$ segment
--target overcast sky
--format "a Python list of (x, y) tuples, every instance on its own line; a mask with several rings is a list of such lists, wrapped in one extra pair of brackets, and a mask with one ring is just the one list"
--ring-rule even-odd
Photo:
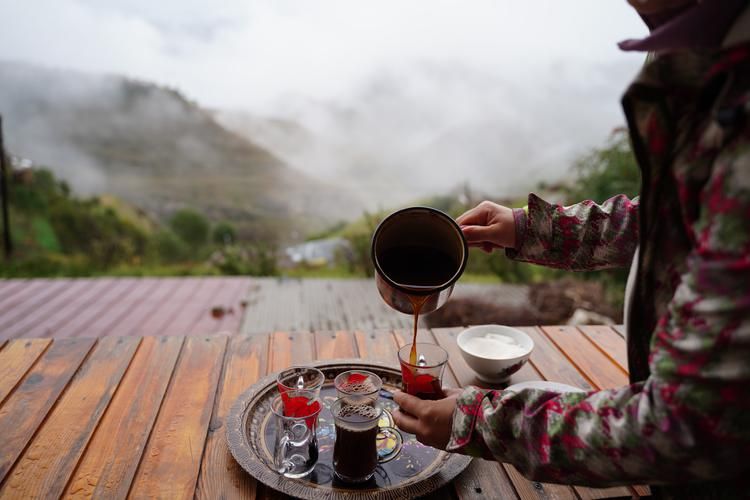
[[(647, 31), (625, 0), (368, 0), (118, 0), (0, 0), (0, 58), (95, 72), (115, 73), (177, 87), (190, 98), (208, 107), (244, 109), (257, 114), (294, 116), (309, 127), (321, 121), (301, 114), (290, 102), (332, 103), (344, 107), (358, 107), (367, 118), (359, 121), (358, 135), (372, 135), (371, 127), (383, 127), (393, 116), (377, 119), (382, 113), (363, 101), (377, 88), (386, 87), (399, 94), (397, 98), (378, 101), (380, 108), (399, 107), (405, 117), (397, 135), (409, 142), (395, 147), (400, 155), (445, 136), (461, 124), (498, 120), (520, 120), (522, 131), (551, 137), (545, 153), (529, 160), (541, 172), (585, 149), (600, 144), (611, 128), (623, 123), (618, 103), (620, 95), (641, 64), (643, 55), (620, 53), (615, 43), (623, 38), (643, 36)], [(561, 128), (577, 131), (573, 138), (560, 133)], [(526, 158), (524, 148), (511, 157)], [(529, 125), (523, 121), (526, 114), (535, 117)], [(412, 119), (416, 116), (427, 117), (429, 123)], [(468, 75), (457, 80), (455, 74)]]

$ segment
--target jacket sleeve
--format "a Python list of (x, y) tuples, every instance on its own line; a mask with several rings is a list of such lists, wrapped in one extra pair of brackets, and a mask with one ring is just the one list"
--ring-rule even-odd
[(528, 200), (528, 209), (514, 209), (517, 249), (506, 249), (506, 255), (515, 260), (575, 271), (587, 271), (628, 266), (638, 244), (638, 198), (630, 199), (623, 195), (616, 196), (599, 205), (589, 200), (567, 207), (549, 203), (530, 193)]
[[(516, 393), (465, 388), (454, 414), (449, 450), (493, 458), (516, 465), (526, 475), (536, 480), (602, 486), (642, 482), (653, 483), (723, 479), (745, 472), (750, 443), (750, 150), (741, 154), (717, 159), (711, 177), (702, 192), (700, 214), (692, 227), (695, 244), (688, 258), (686, 269), (665, 314), (659, 320), (653, 333), (649, 363), (651, 376), (645, 381), (624, 387), (581, 394), (560, 395), (538, 390), (526, 390)], [(543, 217), (547, 225), (556, 217), (574, 217), (582, 208), (561, 209), (535, 203), (529, 216)], [(587, 241), (576, 222), (572, 242)], [(590, 240), (597, 240), (602, 231), (596, 230)]]

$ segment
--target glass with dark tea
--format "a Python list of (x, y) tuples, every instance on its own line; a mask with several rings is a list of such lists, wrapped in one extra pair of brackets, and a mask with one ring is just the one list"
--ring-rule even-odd
[(382, 381), (379, 376), (371, 372), (363, 370), (350, 370), (338, 374), (334, 380), (334, 384), (338, 398), (345, 398), (349, 401), (354, 403), (359, 402), (372, 402), (377, 400), (382, 386)]
[[(375, 400), (354, 402), (346, 398), (338, 398), (331, 407), (331, 411), (334, 421), (336, 434), (333, 455), (334, 473), (340, 480), (351, 483), (360, 483), (368, 481), (373, 475), (378, 465), (386, 462), (396, 457), (401, 450), (401, 437), (397, 430), (392, 428), (379, 426), (379, 422), (384, 411), (383, 404)], [(380, 454), (379, 449), (379, 441), (387, 441), (384, 432), (390, 437), (398, 438), (397, 446), (388, 448), (387, 453)]]
[[(442, 389), (442, 376), (448, 360), (448, 353), (438, 345), (427, 343), (418, 343), (414, 344), (407, 344), (401, 347), (398, 354), (402, 375), (402, 390), (411, 395), (427, 400), (433, 400), (442, 399), (445, 395)], [(413, 348), (417, 353), (417, 362), (413, 364), (410, 358)]]

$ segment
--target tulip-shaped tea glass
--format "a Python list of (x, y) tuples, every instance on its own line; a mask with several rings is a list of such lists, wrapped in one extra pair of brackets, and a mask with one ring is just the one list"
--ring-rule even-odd
[(445, 397), (442, 388), (442, 376), (448, 360), (448, 353), (438, 345), (427, 343), (416, 343), (417, 359), (417, 364), (410, 364), (410, 353), (413, 345), (409, 343), (401, 347), (398, 354), (402, 375), (402, 388), (404, 392), (426, 400), (436, 400)]
[[(307, 400), (306, 406), (297, 408), (294, 415), (285, 410), (285, 404), (281, 396), (277, 396), (272, 400), (271, 409), (274, 415), (276, 426), (276, 435), (274, 445), (274, 467), (277, 472), (289, 478), (300, 478), (306, 476), (312, 472), (318, 460), (318, 446), (316, 433), (318, 416), (323, 407), (318, 399)], [(297, 394), (292, 391), (287, 393), (294, 398), (301, 398), (305, 399), (303, 395)]]

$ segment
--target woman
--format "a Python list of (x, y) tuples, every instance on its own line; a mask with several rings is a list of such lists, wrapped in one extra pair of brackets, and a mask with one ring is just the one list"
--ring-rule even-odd
[(643, 180), (640, 197), (633, 200), (618, 195), (600, 205), (587, 201), (568, 207), (549, 204), (532, 194), (526, 208), (513, 210), (485, 201), (457, 219), (471, 245), (487, 250), (505, 249), (508, 258), (572, 270), (591, 270), (632, 264), (626, 299), (626, 320), (631, 385), (615, 389), (563, 395), (530, 388), (516, 393), (469, 387), (437, 402), (422, 401), (401, 392), (395, 396), (401, 410), (394, 415), (397, 425), (431, 446), (513, 464), (534, 480), (600, 486), (643, 483), (669, 485), (653, 491), (676, 498), (745, 497), (750, 489), (743, 481), (750, 449), (750, 123), (750, 10), (745, 0), (684, 1), (674, 0), (629, 0), (653, 31), (647, 39), (622, 42), (622, 49), (655, 53), (623, 97), (623, 106)]

